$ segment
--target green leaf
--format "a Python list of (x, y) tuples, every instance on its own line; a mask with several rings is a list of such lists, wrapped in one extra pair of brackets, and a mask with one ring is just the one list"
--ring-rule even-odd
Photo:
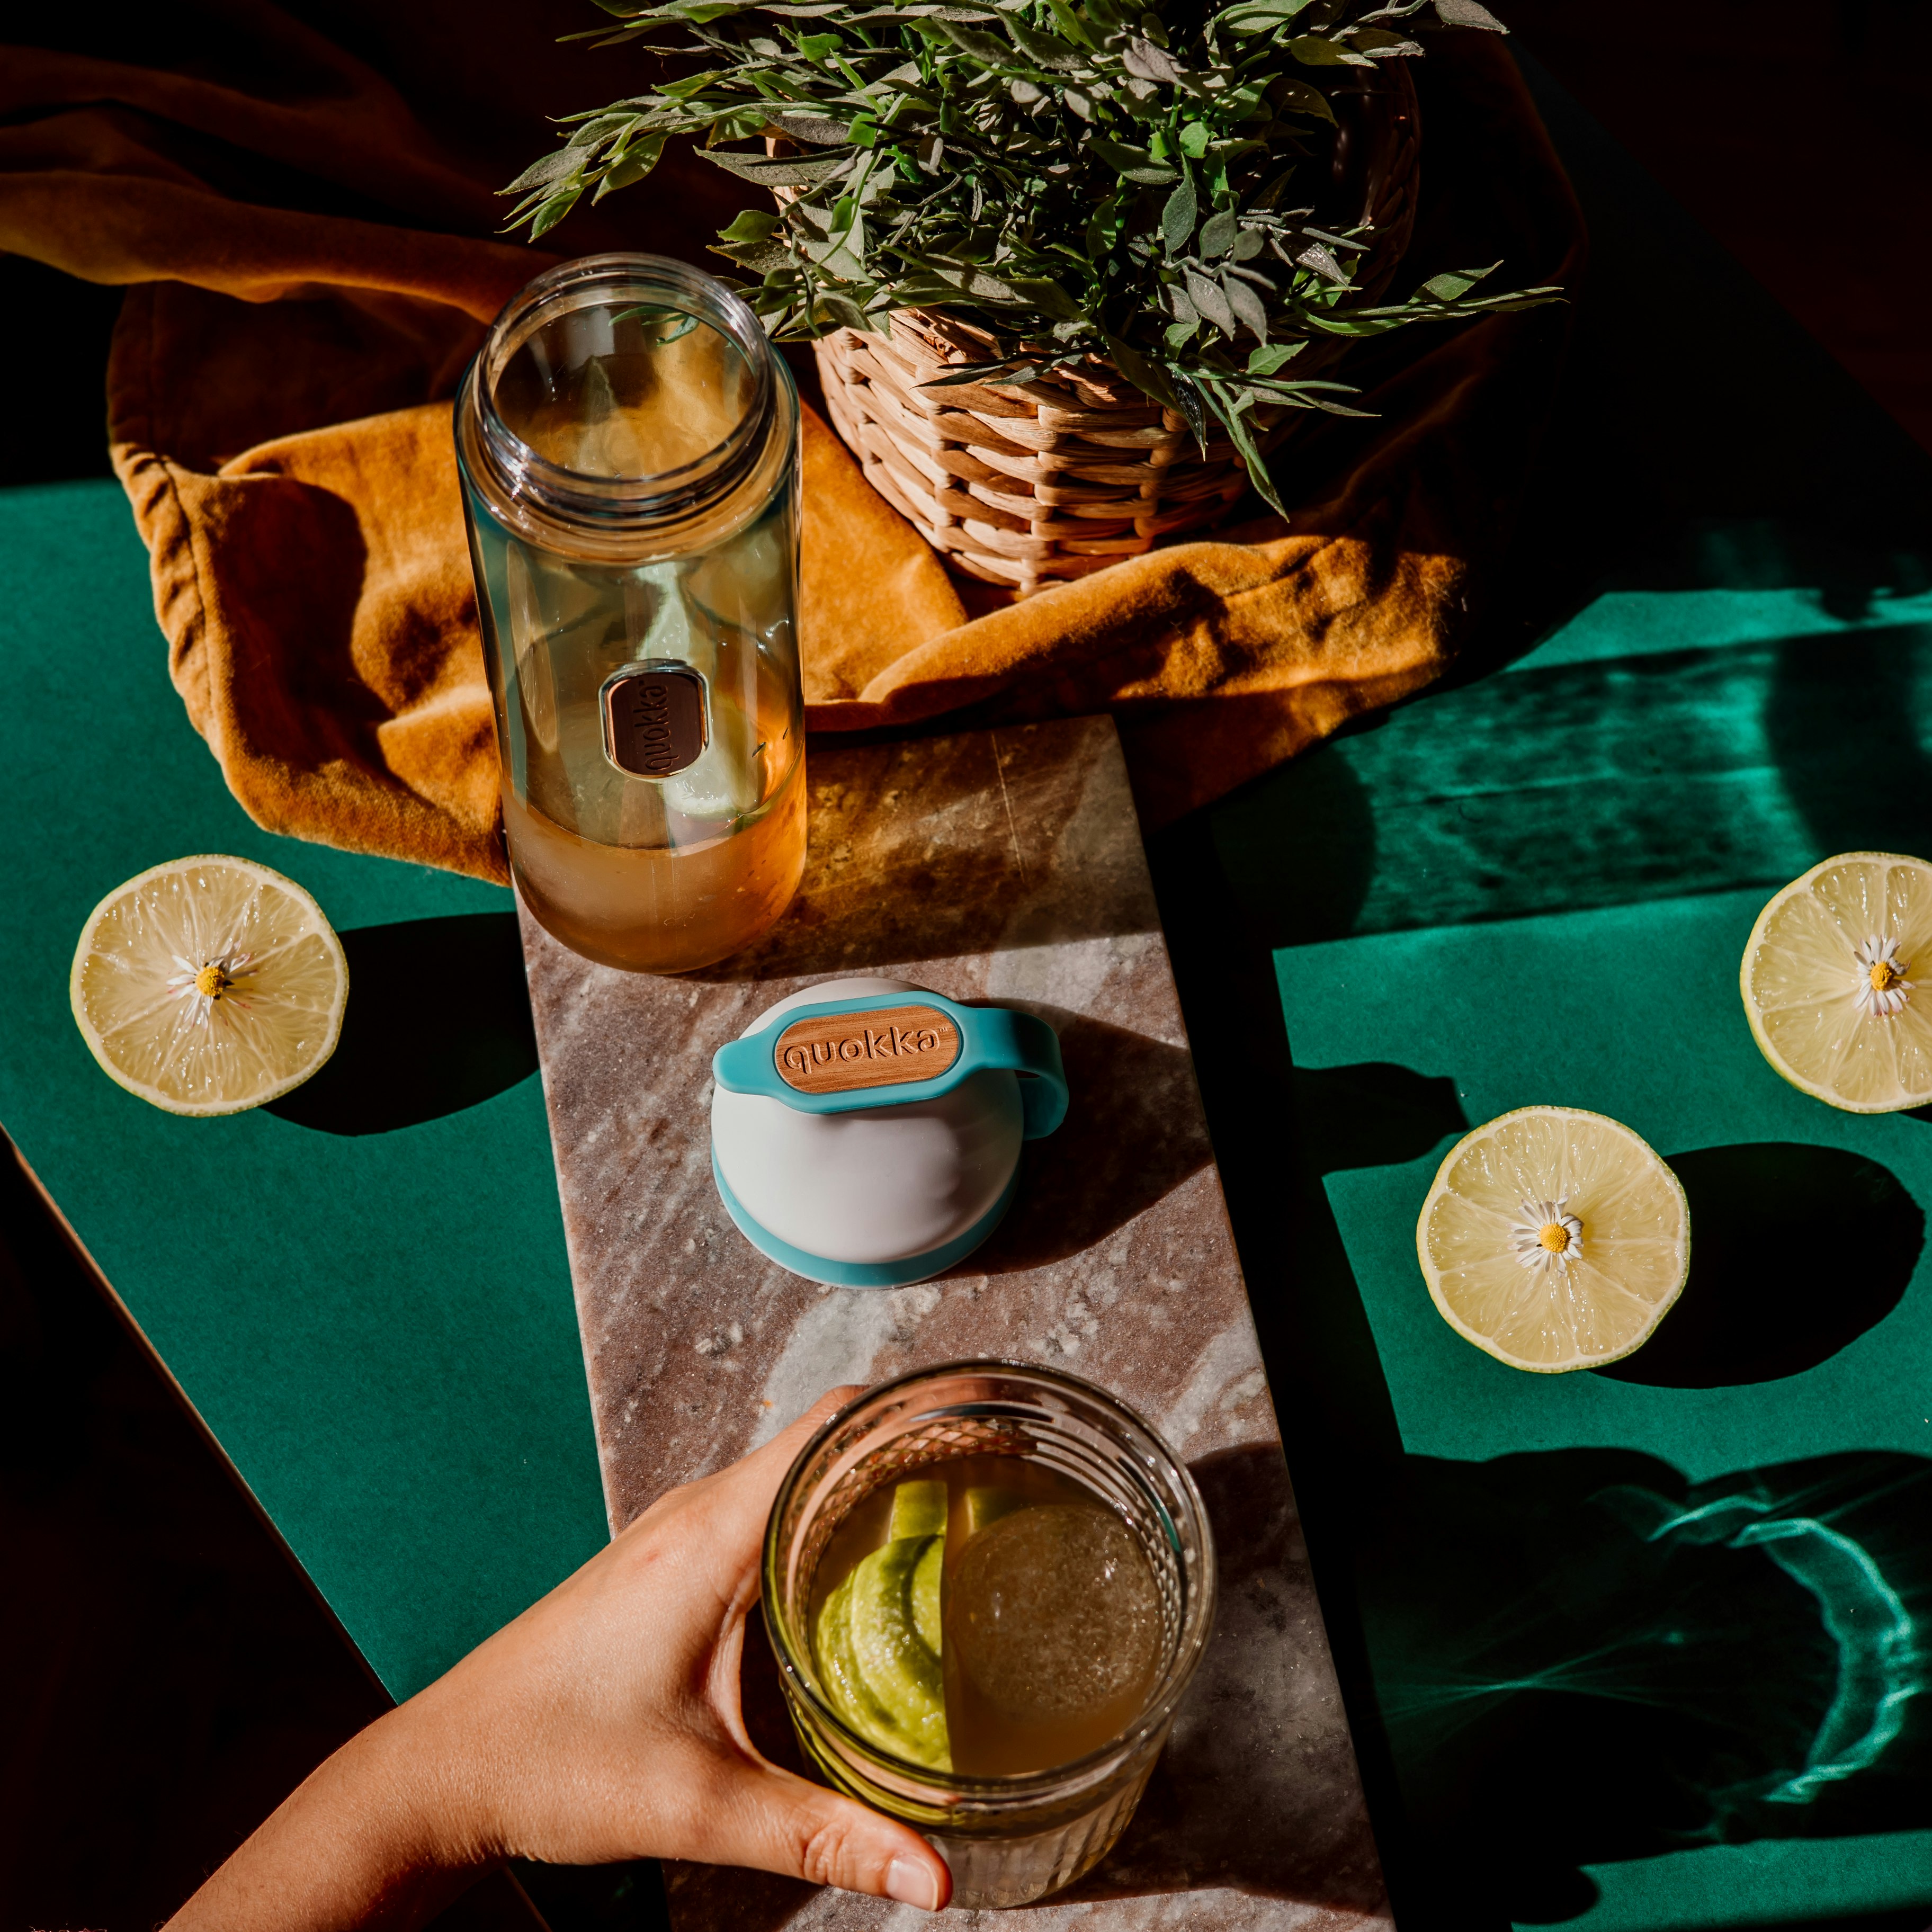
[(1230, 277), (1223, 282), (1223, 289), (1236, 320), (1264, 344), (1270, 332), (1266, 310), (1258, 292), (1252, 284), (1240, 278)]
[(1204, 259), (1213, 260), (1229, 253), (1234, 247), (1239, 231), (1236, 216), (1233, 210), (1222, 210), (1210, 217), (1201, 227), (1199, 252)]
[(1004, 26), (1016, 46), (1034, 65), (1051, 70), (1078, 70), (1088, 65), (1086, 56), (1078, 49), (1055, 36), (1036, 31), (1016, 15), (1005, 19)]
[(1140, 80), (1159, 84), (1173, 85), (1182, 78), (1182, 70), (1166, 50), (1143, 36), (1131, 37), (1122, 55), (1123, 65), (1129, 74)]
[(1125, 376), (1144, 393), (1170, 409), (1178, 406), (1174, 386), (1160, 369), (1124, 340), (1113, 334), (1102, 332), (1109, 358)]
[(738, 213), (728, 226), (718, 231), (719, 239), (729, 242), (746, 242), (764, 241), (772, 235), (782, 225), (779, 218), (767, 212), (746, 209)]
[(1181, 130), (1179, 138), (1179, 146), (1183, 153), (1192, 159), (1199, 159), (1204, 154), (1213, 137), (1213, 130), (1205, 124), (1196, 122), (1190, 123)]
[(1014, 65), (1012, 50), (1004, 42), (992, 35), (942, 18), (934, 23), (938, 32), (949, 42), (986, 67), (997, 68)]
[(1209, 382), (1203, 385), (1215, 406), (1215, 412), (1228, 430), (1230, 436), (1242, 458), (1250, 483), (1276, 512), (1284, 516), (1288, 514), (1264, 460), (1255, 442), (1243, 411), (1220, 382)]
[(1009, 286), (1018, 296), (1033, 304), (1041, 314), (1056, 320), (1077, 320), (1083, 311), (1058, 284), (1048, 278), (1016, 275), (1009, 278)]
[(922, 382), (916, 386), (925, 389), (962, 386), (1006, 376), (1011, 366), (1005, 359), (964, 365), (953, 369), (946, 376)]
[(1190, 267), (1183, 270), (1186, 292), (1197, 312), (1230, 340), (1238, 332), (1235, 316), (1226, 293), (1218, 284)]
[(1172, 372), (1172, 386), (1180, 413), (1186, 418), (1202, 453), (1204, 455), (1208, 442), (1208, 412), (1194, 381), (1184, 371), (1176, 370)]
[(1315, 86), (1292, 77), (1277, 81), (1269, 91), (1284, 110), (1309, 114), (1334, 125), (1334, 115), (1325, 96)]
[(532, 241), (541, 237), (568, 214), (580, 197), (581, 190), (574, 188), (548, 200), (538, 208), (530, 226)]
[(1306, 346), (1305, 341), (1298, 340), (1258, 347), (1250, 353), (1246, 366), (1250, 374), (1270, 376)]
[(1432, 0), (1436, 17), (1445, 26), (1478, 28), (1502, 33), (1509, 32), (1503, 22), (1474, 0)]
[(651, 172), (662, 154), (664, 138), (662, 136), (646, 136), (637, 146), (608, 168), (597, 184), (592, 202), (599, 202), (608, 194), (634, 184)]
[(785, 135), (810, 145), (836, 146), (848, 144), (848, 123), (845, 120), (797, 112), (782, 111), (770, 117), (772, 126)]
[(1090, 262), (1103, 261), (1111, 253), (1118, 236), (1122, 196), (1117, 192), (1103, 198), (1084, 230), (1082, 238), (1086, 256)]
[(583, 166), (585, 158), (580, 152), (566, 146), (544, 156), (499, 192), (506, 196), (547, 184), (573, 174)]
[(711, 251), (762, 276), (789, 266), (791, 260), (790, 250), (774, 240), (712, 245)]
[(1492, 272), (1499, 264), (1492, 264), (1487, 268), (1456, 272), (1446, 272), (1436, 275), (1422, 285), (1421, 292), (1439, 302), (1452, 302), (1459, 299)]
[(820, 291), (813, 306), (812, 320), (825, 327), (843, 327), (863, 332), (869, 327), (865, 314), (848, 297), (833, 291)]
[(707, 160), (742, 178), (764, 187), (810, 188), (837, 177), (853, 165), (850, 156), (813, 159), (800, 157), (754, 157), (708, 148), (698, 150)]
[(1348, 35), (1350, 44), (1359, 51), (1375, 52), (1380, 58), (1420, 56), (1424, 51), (1419, 43), (1400, 34), (1372, 27), (1354, 28)]
[(1146, 185), (1161, 185), (1176, 180), (1176, 170), (1156, 165), (1145, 152), (1130, 148), (1096, 133), (1089, 135), (1084, 146), (1127, 180)]
[(1221, 15), (1220, 20), (1241, 32), (1252, 32), (1273, 28), (1296, 16), (1310, 3), (1310, 0), (1241, 0)]
[(1185, 174), (1165, 202), (1161, 214), (1161, 232), (1167, 254), (1172, 258), (1185, 252), (1193, 233), (1197, 214), (1196, 194), (1191, 175)]

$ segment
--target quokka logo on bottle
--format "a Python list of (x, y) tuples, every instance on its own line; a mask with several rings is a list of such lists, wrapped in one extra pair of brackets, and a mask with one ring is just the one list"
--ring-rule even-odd
[(806, 1091), (831, 1091), (854, 1086), (905, 1083), (934, 1077), (951, 1065), (958, 1051), (958, 1033), (949, 1017), (928, 1007), (909, 1007), (868, 1013), (823, 1016), (800, 1022), (786, 1030), (776, 1044), (776, 1061), (787, 1083)]

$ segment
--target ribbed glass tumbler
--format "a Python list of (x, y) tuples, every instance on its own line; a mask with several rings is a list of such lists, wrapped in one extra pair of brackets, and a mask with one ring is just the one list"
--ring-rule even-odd
[[(763, 1570), (763, 1609), (794, 1725), (808, 1759), (835, 1787), (917, 1828), (948, 1862), (958, 1906), (985, 1908), (1026, 1905), (1071, 1884), (1104, 1857), (1131, 1817), (1210, 1634), (1216, 1598), (1215, 1556), (1200, 1497), (1189, 1474), (1138, 1415), (1102, 1389), (1060, 1371), (998, 1360), (966, 1360), (921, 1370), (872, 1390), (836, 1415), (800, 1452), (776, 1498), (768, 1526)], [(814, 1660), (809, 1624), (818, 1567), (840, 1526), (868, 1496), (936, 1464), (988, 1454), (1028, 1458), (1076, 1484), (1122, 1519), (1144, 1555), (1159, 1597), (1162, 1660), (1141, 1713), (1112, 1742), (1071, 1762), (1014, 1775), (967, 1776), (916, 1765), (883, 1751), (846, 1724), (826, 1695)]]

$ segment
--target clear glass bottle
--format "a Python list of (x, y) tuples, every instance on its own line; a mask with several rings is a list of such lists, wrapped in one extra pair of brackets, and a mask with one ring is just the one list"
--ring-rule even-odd
[(800, 410), (790, 376), (749, 309), (716, 280), (675, 260), (644, 254), (605, 254), (562, 263), (527, 285), (500, 315), (465, 379), (456, 408), (456, 446), (498, 736), (508, 860), (524, 902), (550, 932), (587, 958), (628, 969), (669, 973), (703, 965), (737, 951), (784, 912), (802, 874), (806, 844), (802, 700), (796, 632)]
[[(781, 1488), (769, 1520), (763, 1563), (762, 1607), (794, 1726), (810, 1762), (837, 1789), (914, 1826), (948, 1861), (958, 1907), (999, 1908), (1026, 1904), (1071, 1884), (1106, 1856), (1132, 1816), (1211, 1633), (1216, 1600), (1216, 1558), (1202, 1499), (1188, 1472), (1131, 1408), (1082, 1378), (1033, 1365), (988, 1360), (957, 1362), (918, 1371), (870, 1390), (831, 1419), (800, 1453)], [(1022, 1456), (1042, 1464), (1119, 1514), (1146, 1556), (1160, 1605), (1161, 1662), (1139, 1714), (1112, 1740), (1073, 1762), (1024, 1774), (970, 1776), (923, 1767), (884, 1751), (846, 1723), (820, 1685), (808, 1628), (818, 1568), (841, 1524), (878, 1490), (964, 1456)]]

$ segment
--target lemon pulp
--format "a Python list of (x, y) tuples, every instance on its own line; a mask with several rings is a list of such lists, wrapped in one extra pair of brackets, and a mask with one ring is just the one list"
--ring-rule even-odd
[(328, 1060), (338, 1040), (348, 988), (347, 965), (339, 941), (313, 897), (280, 874), (244, 859), (209, 855), (169, 862), (130, 879), (100, 902), (82, 928), (70, 976), (70, 1007), (94, 1058), (118, 1083), (160, 1108), (186, 1115), (219, 1115), (260, 1105), (293, 1089)]
[(1774, 1069), (1795, 1086), (1837, 1108), (1858, 1112), (1890, 1112), (1932, 1101), (1932, 865), (1904, 855), (1860, 852), (1828, 858), (1779, 892), (1760, 913), (1744, 952), (1740, 989), (1754, 1040)]
[(1464, 1338), (1516, 1368), (1551, 1373), (1594, 1366), (1626, 1356), (1647, 1340), (1681, 1292), (1689, 1267), (1690, 1216), (1682, 1186), (1666, 1163), (1632, 1130), (1603, 1115), (1575, 1108), (1532, 1106), (1504, 1114), (1466, 1135), (1443, 1160), (1418, 1220), (1418, 1257), (1436, 1309)]

